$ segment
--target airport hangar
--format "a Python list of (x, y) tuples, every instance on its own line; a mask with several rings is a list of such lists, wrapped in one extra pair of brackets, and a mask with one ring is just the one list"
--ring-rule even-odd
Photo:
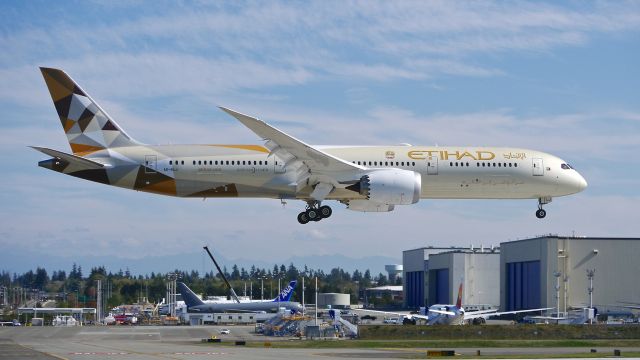
[(637, 276), (640, 272), (640, 238), (572, 237), (550, 235), (540, 237), (501, 243), (499, 248), (455, 248), (426, 247), (403, 251), (403, 284), (405, 297), (404, 304), (407, 308), (455, 303), (459, 285), (463, 280), (464, 286), (462, 303), (469, 309), (498, 308), (503, 311), (545, 307), (558, 308), (561, 313), (573, 308), (589, 307), (589, 290), (590, 282), (587, 270), (594, 270), (593, 281), (592, 303), (600, 312), (620, 310), (624, 305), (640, 304), (640, 288)]

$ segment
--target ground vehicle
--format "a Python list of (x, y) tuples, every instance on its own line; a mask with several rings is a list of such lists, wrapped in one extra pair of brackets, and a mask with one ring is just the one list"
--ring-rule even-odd
[(230, 334), (230, 330), (228, 329), (221, 329), (220, 332), (220, 334)]

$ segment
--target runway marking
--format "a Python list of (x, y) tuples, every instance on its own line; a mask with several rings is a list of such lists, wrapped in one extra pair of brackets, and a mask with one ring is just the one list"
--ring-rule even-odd
[[(183, 352), (161, 353), (144, 353), (140, 352), (134, 354), (147, 355), (228, 355), (228, 353), (220, 352)], [(96, 356), (94, 355), (111, 356), (131, 355), (134, 353), (122, 352), (71, 352), (67, 355), (75, 355)]]
[(70, 355), (128, 355), (131, 353), (123, 352), (71, 352), (67, 354)]

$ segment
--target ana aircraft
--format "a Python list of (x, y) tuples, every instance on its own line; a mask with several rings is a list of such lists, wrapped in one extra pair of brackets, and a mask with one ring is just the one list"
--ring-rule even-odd
[(295, 283), (291, 284), (286, 288), (282, 290), (278, 297), (269, 301), (248, 302), (234, 303), (205, 303), (199, 298), (183, 282), (178, 282), (177, 287), (187, 307), (187, 312), (204, 312), (208, 313), (231, 312), (276, 312), (283, 308), (295, 312), (302, 312), (302, 307), (300, 303), (290, 301)]
[(577, 193), (588, 187), (585, 179), (565, 161), (548, 153), (518, 148), (414, 146), (319, 146), (309, 145), (256, 118), (222, 107), (228, 113), (266, 142), (262, 145), (145, 145), (133, 139), (75, 82), (62, 69), (40, 68), (73, 154), (42, 147), (33, 148), (53, 158), (39, 162), (39, 166), (69, 175), (109, 185), (170, 196), (205, 198), (232, 197), (286, 199), (297, 199), (306, 202), (306, 210), (298, 214), (298, 221), (303, 224), (331, 217), (332, 209), (321, 202), (332, 200), (341, 202), (350, 210), (366, 212), (390, 212), (395, 206), (415, 204), (421, 199), (538, 199), (537, 218), (545, 218), (546, 212), (542, 207), (556, 197)]

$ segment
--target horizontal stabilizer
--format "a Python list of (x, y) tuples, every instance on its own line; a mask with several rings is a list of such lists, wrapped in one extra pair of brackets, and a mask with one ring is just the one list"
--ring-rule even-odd
[(32, 148), (45, 154), (53, 157), (59, 160), (62, 160), (68, 163), (76, 165), (86, 169), (103, 169), (104, 165), (94, 161), (81, 157), (69, 154), (59, 151), (47, 148), (32, 146)]

